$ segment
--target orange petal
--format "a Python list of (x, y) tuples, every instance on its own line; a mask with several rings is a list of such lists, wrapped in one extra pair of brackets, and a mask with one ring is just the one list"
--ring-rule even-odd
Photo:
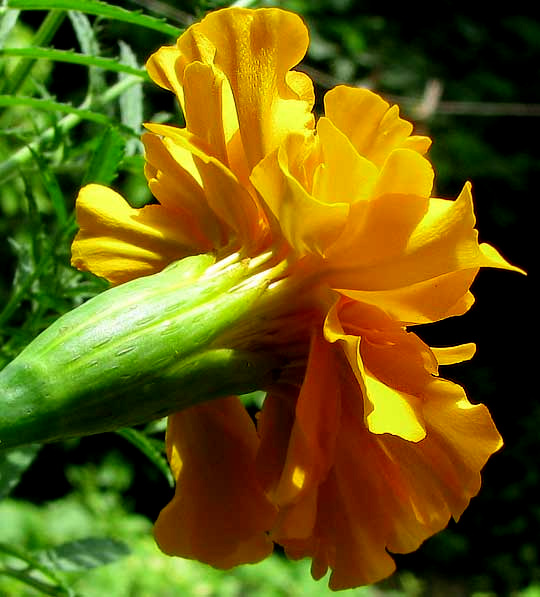
[(465, 344), (451, 347), (442, 347), (436, 348), (432, 347), (431, 350), (440, 365), (447, 365), (459, 363), (471, 359), (474, 355), (476, 351), (476, 345), (472, 343)]
[(308, 491), (318, 486), (328, 473), (333, 463), (334, 449), (340, 410), (340, 400), (337, 368), (332, 355), (332, 348), (322, 337), (320, 333), (314, 332), (311, 344), (306, 372), (297, 402), (294, 423), (291, 432), (287, 455), (280, 480), (273, 496), (273, 501), (281, 507), (296, 501)]
[(232, 397), (217, 400), (192, 407), (169, 417), (167, 436), (167, 448), (172, 470), (177, 480), (175, 496), (160, 514), (155, 526), (155, 537), (161, 549), (167, 554), (199, 560), (220, 568), (229, 568), (240, 564), (260, 561), (272, 552), (272, 543), (265, 533), (272, 525), (277, 513), (265, 496), (256, 478), (255, 462), (258, 440), (253, 423), (239, 400)]
[(82, 270), (89, 271), (108, 280), (114, 284), (118, 284), (142, 276), (158, 272), (173, 261), (208, 250), (197, 237), (193, 235), (188, 222), (183, 219), (182, 213), (159, 205), (148, 205), (141, 209), (134, 209), (117, 193), (105, 186), (90, 184), (80, 190), (76, 205), (76, 216), (80, 229), (72, 245), (72, 265)]
[(387, 331), (379, 329), (380, 316), (376, 313), (378, 321), (371, 320), (374, 309), (366, 305), (335, 303), (329, 312), (325, 324), (325, 336), (328, 341), (337, 343), (342, 347), (361, 392), (361, 403), (357, 408), (361, 409), (364, 422), (368, 429), (375, 434), (394, 434), (414, 443), (426, 437), (422, 413), (422, 390), (436, 370), (436, 362), (426, 346), (415, 336), (389, 322)]
[(391, 435), (373, 435), (367, 430), (357, 412), (358, 390), (353, 386), (343, 387), (343, 408), (335, 455), (335, 465), (326, 481), (319, 488), (317, 517), (312, 537), (302, 540), (285, 537), (280, 538), (289, 556), (297, 558), (309, 556), (313, 558), (312, 572), (315, 578), (323, 576), (329, 566), (332, 570), (330, 588), (336, 590), (377, 582), (393, 572), (395, 564), (387, 551), (403, 553), (415, 550), (426, 539), (446, 526), (451, 516), (457, 518), (480, 487), (480, 471), (491, 454), (501, 446), (500, 438), (485, 407), (469, 403), (460, 387), (444, 380), (434, 380), (425, 408), (427, 435), (420, 443), (412, 443)]

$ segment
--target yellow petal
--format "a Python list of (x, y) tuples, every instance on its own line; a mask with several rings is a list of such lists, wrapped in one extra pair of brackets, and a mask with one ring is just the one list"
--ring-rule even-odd
[(350, 207), (344, 203), (325, 204), (311, 196), (291, 173), (289, 169), (289, 152), (293, 155), (300, 145), (295, 142), (295, 137), (291, 136), (283, 146), (262, 160), (252, 172), (251, 181), (278, 222), (283, 235), (300, 256), (310, 253), (323, 254), (328, 246), (332, 244), (343, 231)]
[(228, 165), (226, 133), (224, 127), (225, 122), (235, 128), (233, 123), (223, 117), (223, 89), (226, 84), (224, 75), (211, 66), (195, 62), (187, 66), (184, 72), (184, 87), (186, 127), (193, 134), (203, 140), (211, 151), (211, 155), (221, 161), (224, 165)]
[(148, 60), (146, 64), (146, 68), (152, 80), (158, 85), (175, 93), (183, 109), (184, 104), (182, 80), (183, 78), (183, 73), (180, 69), (180, 52), (176, 46), (163, 46), (156, 51)]
[(379, 96), (367, 89), (338, 86), (326, 93), (324, 100), (326, 116), (348, 137), (360, 155), (364, 156), (380, 168), (392, 150), (401, 147), (406, 147), (424, 153), (429, 146), (429, 139), (420, 137), (409, 137), (413, 126), (408, 122), (400, 118), (397, 106), (390, 108), (388, 103)]
[(378, 169), (368, 160), (359, 155), (349, 140), (329, 119), (322, 117), (317, 124), (317, 133), (320, 141), (323, 161), (315, 174), (312, 191), (313, 196), (325, 203), (354, 203), (355, 201), (368, 199), (371, 195), (377, 179)]
[(385, 195), (411, 195), (428, 198), (432, 192), (434, 174), (432, 166), (427, 159), (411, 149), (396, 149), (391, 152), (383, 165), (373, 192), (373, 197), (379, 197)]
[[(314, 123), (311, 111), (314, 99), (312, 84), (306, 75), (290, 75), (289, 71), (303, 58), (308, 46), (308, 32), (300, 17), (292, 13), (273, 8), (256, 10), (229, 8), (210, 13), (199, 23), (192, 25), (177, 41), (176, 52), (170, 48), (160, 50), (149, 60), (147, 67), (151, 76), (161, 85), (175, 91), (187, 110), (187, 102), (183, 102), (186, 66), (194, 62), (212, 65), (222, 73), (229, 83), (235, 102), (241, 136), (250, 169), (266, 155), (275, 149), (289, 132), (313, 128)], [(204, 105), (188, 108), (204, 113)]]
[[(288, 71), (302, 59), (308, 47), (308, 36), (306, 27), (298, 15), (277, 9), (265, 9), (254, 11), (238, 9), (226, 9), (211, 13), (196, 27), (216, 47), (215, 64), (225, 75), (230, 82), (237, 109), (239, 126), (248, 161), (251, 168), (265, 156), (277, 147), (288, 133), (313, 126), (313, 118), (311, 114), (312, 103), (306, 101), (306, 76), (301, 77), (301, 86), (297, 85), (300, 78), (292, 79), (287, 77)], [(179, 46), (182, 50), (185, 46), (179, 39)]]
[(182, 213), (159, 205), (149, 205), (141, 209), (134, 209), (116, 192), (100, 185), (91, 184), (82, 188), (77, 199), (76, 208), (77, 221), (80, 229), (72, 245), (72, 264), (79, 269), (91, 272), (116, 284), (159, 271), (172, 262), (187, 256), (207, 251), (208, 247), (200, 244), (200, 239), (193, 235), (188, 222), (183, 219)]
[(411, 235), (424, 216), (428, 206), (428, 198), (414, 195), (386, 194), (370, 201), (357, 203), (351, 206), (349, 218), (342, 234), (326, 253), (327, 261), (331, 268), (334, 263), (337, 270), (343, 270), (343, 276), (332, 276), (330, 284), (333, 288), (381, 290), (379, 288), (364, 287), (358, 284), (351, 285), (356, 271), (362, 276), (363, 272), (375, 269), (382, 263), (394, 264), (407, 250)]
[[(366, 317), (356, 309), (349, 310), (338, 302), (332, 307), (327, 316), (324, 329), (325, 338), (332, 343), (337, 342), (342, 348), (350, 367), (348, 384), (352, 387), (358, 386), (361, 398), (357, 408), (370, 432), (377, 434), (392, 434), (413, 442), (419, 441), (425, 437), (425, 430), (422, 413), (421, 389), (434, 371), (430, 358), (429, 350), (415, 337), (410, 339), (404, 330), (398, 331), (394, 328), (386, 331), (375, 329), (370, 334), (370, 327), (375, 325), (368, 320), (372, 310), (362, 310)], [(354, 328), (363, 330), (362, 337), (354, 334)]]
[(476, 351), (476, 345), (473, 343), (468, 343), (466, 344), (449, 347), (437, 347), (439, 348), (432, 347), (431, 349), (437, 360), (440, 365), (447, 365), (459, 363), (471, 359), (474, 355)]
[(175, 496), (160, 514), (155, 526), (155, 537), (160, 547), (166, 554), (199, 560), (224, 569), (240, 564), (256, 562), (270, 555), (273, 545), (264, 532), (272, 526), (276, 512), (265, 496), (256, 479), (254, 464), (258, 440), (252, 421), (237, 398), (225, 398), (192, 407), (169, 417), (167, 436), (168, 455), (177, 481)]
[[(265, 246), (266, 240), (267, 226), (262, 212), (256, 200), (229, 169), (221, 162), (211, 155), (211, 151), (203, 140), (197, 137), (186, 130), (165, 125), (147, 124), (148, 130), (162, 136), (163, 144), (174, 160), (180, 163), (184, 158), (186, 151), (191, 154), (200, 177), (205, 200), (215, 215), (233, 231), (237, 238), (237, 244), (248, 250), (256, 246)], [(225, 235), (220, 244), (224, 245), (231, 239)]]
[[(387, 290), (409, 286), (455, 272), (482, 267), (495, 267), (517, 271), (521, 271), (504, 260), (495, 249), (486, 244), (478, 245), (470, 184), (466, 184), (462, 192), (455, 201), (436, 199), (429, 200), (429, 208), (416, 227), (410, 233), (406, 245), (401, 233), (407, 231), (397, 220), (394, 226), (398, 233), (398, 242), (392, 241), (392, 228), (384, 229), (380, 226), (371, 226), (370, 231), (375, 242), (377, 231), (394, 246), (401, 244), (403, 249), (398, 253), (393, 252), (390, 260), (388, 251), (384, 251), (383, 243), (379, 243), (382, 252), (380, 259), (376, 259), (376, 255), (373, 251), (365, 256), (362, 252), (342, 255), (338, 271), (329, 277), (329, 283), (335, 288), (358, 290)], [(337, 265), (338, 256), (334, 258)]]
[(194, 156), (189, 150), (176, 147), (173, 156), (169, 151), (164, 141), (164, 137), (150, 133), (146, 133), (141, 137), (145, 147), (146, 167), (145, 172), (150, 190), (163, 207), (181, 212), (185, 224), (189, 226), (194, 236), (201, 239), (209, 249), (220, 245), (223, 241), (224, 233), (222, 224), (210, 207), (207, 202), (201, 178), (194, 161)]

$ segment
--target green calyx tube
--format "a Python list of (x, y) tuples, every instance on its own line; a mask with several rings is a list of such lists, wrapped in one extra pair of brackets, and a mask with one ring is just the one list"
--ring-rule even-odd
[(268, 284), (264, 277), (251, 284), (245, 282), (249, 277), (249, 260), (241, 260), (221, 266), (212, 255), (198, 255), (173, 263), (160, 273), (137, 279), (106, 291), (61, 317), (40, 335), (0, 372), (0, 450), (35, 442), (47, 442), (108, 431), (149, 421), (209, 399), (261, 389), (277, 375), (280, 364), (275, 356), (252, 352), (220, 344), (220, 337), (246, 315), (263, 294)]

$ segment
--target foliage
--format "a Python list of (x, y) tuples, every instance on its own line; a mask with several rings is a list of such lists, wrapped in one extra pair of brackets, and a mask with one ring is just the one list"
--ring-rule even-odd
[[(97, 0), (9, 0), (0, 7), (0, 256), (5, 267), (0, 277), (0, 367), (6, 363), (54, 319), (106, 288), (103, 281), (69, 267), (69, 246), (76, 229), (73, 208), (77, 189), (86, 182), (113, 184), (138, 207), (152, 200), (144, 181), (142, 148), (138, 139), (143, 121), (181, 121), (181, 115), (171, 96), (149, 84), (142, 63), (157, 46), (172, 42), (184, 26), (208, 10), (230, 4), (220, 0), (193, 0), (162, 5), (165, 21), (149, 1), (105, 3)], [(536, 74), (540, 48), (540, 22), (528, 17), (507, 17), (492, 21), (454, 14), (444, 2), (439, 11), (407, 18), (370, 14), (373, 7), (348, 0), (264, 0), (236, 2), (245, 6), (279, 6), (300, 12), (308, 22), (313, 36), (305, 65), (321, 89), (343, 82), (370, 86), (400, 104), (403, 112), (436, 140), (431, 155), (436, 166), (440, 196), (455, 196), (464, 179), (473, 179), (480, 228), (486, 241), (495, 243), (511, 261), (530, 271), (528, 212), (538, 162), (535, 129), (539, 122), (540, 80)], [(151, 523), (172, 492), (170, 474), (164, 461), (162, 421), (147, 427), (45, 447), (29, 446), (0, 456), (0, 594), (15, 595), (220, 595), (296, 596), (328, 594), (324, 584), (311, 582), (305, 563), (290, 564), (278, 555), (262, 564), (225, 573), (160, 555), (151, 538)], [(444, 322), (433, 332), (451, 344), (476, 340), (480, 349), (467, 374), (458, 367), (451, 374), (470, 389), (471, 399), (488, 403), (507, 446), (487, 467), (483, 490), (459, 523), (427, 542), (418, 553), (400, 558), (400, 568), (409, 571), (374, 589), (351, 590), (350, 595), (446, 595), (455, 590), (468, 595), (540, 595), (539, 507), (532, 497), (540, 485), (536, 461), (540, 412), (529, 386), (524, 330), (529, 330), (526, 280), (512, 280), (513, 291), (486, 272), (473, 290), (481, 306), (457, 322)]]

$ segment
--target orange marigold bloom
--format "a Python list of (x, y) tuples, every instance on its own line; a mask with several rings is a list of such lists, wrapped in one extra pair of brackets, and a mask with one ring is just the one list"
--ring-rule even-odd
[(431, 140), (412, 134), (412, 125), (399, 117), (398, 109), (368, 90), (340, 86), (325, 94), (325, 114), (315, 122), (313, 84), (305, 74), (291, 70), (304, 57), (309, 35), (300, 17), (280, 9), (229, 9), (213, 12), (185, 32), (174, 46), (159, 49), (146, 64), (153, 81), (175, 93), (185, 115), (186, 127), (146, 124), (146, 177), (158, 203), (134, 210), (112, 190), (93, 184), (82, 189), (76, 202), (80, 231), (73, 244), (73, 264), (117, 283), (156, 272), (184, 256), (213, 251), (219, 259), (260, 258), (273, 274), (259, 308), (228, 334), (231, 345), (270, 350), (286, 359), (280, 378), (270, 386), (255, 425), (236, 396), (194, 406), (169, 417), (166, 448), (177, 483), (175, 496), (156, 521), (155, 536), (163, 551), (225, 568), (262, 559), (272, 551), (273, 541), (283, 545), (290, 558), (312, 557), (312, 576), (320, 578), (331, 568), (330, 588), (339, 589), (375, 582), (392, 573), (395, 566), (389, 552), (408, 553), (460, 515), (480, 487), (480, 469), (503, 443), (485, 406), (471, 404), (461, 387), (439, 377), (439, 366), (467, 360), (475, 353), (473, 344), (444, 349), (429, 348), (409, 327), (465, 313), (474, 301), (469, 289), (481, 266), (515, 270), (489, 245), (478, 243), (469, 183), (455, 201), (431, 197), (434, 172), (425, 155)]

